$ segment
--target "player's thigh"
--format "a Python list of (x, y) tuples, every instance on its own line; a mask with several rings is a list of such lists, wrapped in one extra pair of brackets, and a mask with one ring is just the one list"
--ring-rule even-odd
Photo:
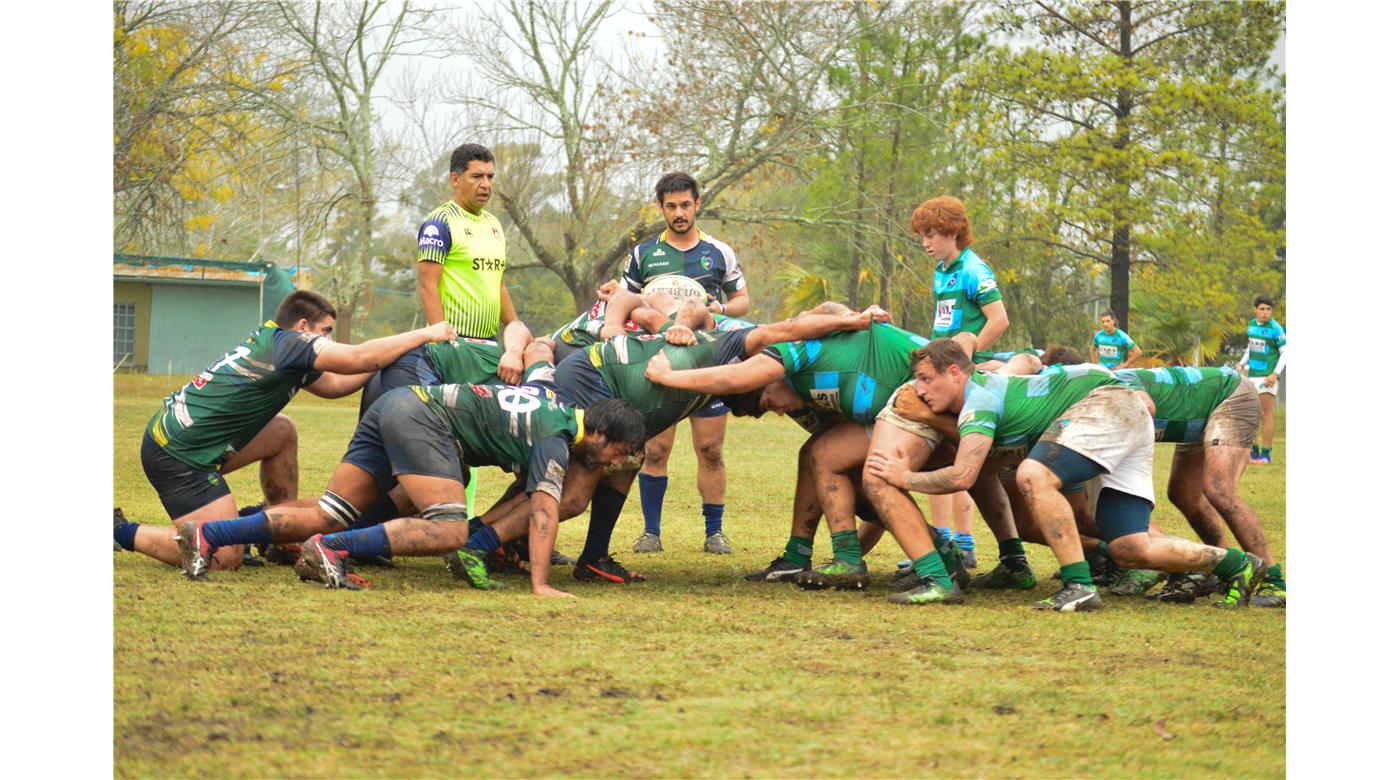
[(825, 471), (833, 473), (842, 473), (861, 470), (871, 443), (871, 437), (864, 425), (851, 422), (844, 422), (826, 431), (816, 438), (810, 450), (814, 465)]
[[(421, 474), (400, 474), (397, 479), (414, 505), (420, 508), (425, 517), (432, 513), (435, 507), (446, 505), (460, 505), (465, 513), (465, 488), (462, 482), (441, 476)], [(466, 521), (464, 515), (459, 519)]]
[[(375, 503), (381, 494), (381, 486), (373, 475), (360, 466), (348, 461), (343, 461), (338, 464), (327, 485), (325, 492), (336, 496), (353, 507), (356, 514), (362, 513)], [(401, 483), (396, 487), (402, 491), (403, 502), (419, 508), (425, 506), (415, 501)], [(400, 503), (396, 496), (396, 506)]]
[(1203, 489), (1209, 499), (1217, 499), (1234, 495), (1240, 478), (1247, 465), (1250, 451), (1246, 447), (1226, 446), (1206, 446), (1203, 456)]
[(227, 474), (253, 463), (276, 456), (296, 444), (297, 436), (295, 425), (289, 416), (278, 414), (263, 427), (255, 437), (244, 446), (229, 456), (220, 469), (221, 473)]
[[(912, 470), (917, 470), (925, 464), (933, 453), (929, 440), (909, 432), (883, 420), (877, 420), (870, 434), (869, 450), (873, 451), (878, 449), (903, 462)], [(868, 473), (865, 477), (869, 479)]]
[(176, 459), (164, 450), (147, 434), (143, 440), (141, 452), (142, 466), (148, 481), (155, 490), (167, 514), (176, 525), (189, 520), (227, 519), (236, 516), (236, 505), (226, 481), (218, 471), (194, 467)]
[(706, 416), (691, 415), (690, 420), (693, 448), (698, 453), (714, 453), (721, 452), (724, 443), (728, 416), (727, 407), (724, 412), (718, 415)]
[(177, 527), (185, 522), (194, 521), (198, 522), (231, 519), (238, 517), (238, 509), (236, 501), (232, 494), (226, 494), (174, 519), (173, 523)]
[(1193, 444), (1178, 444), (1174, 449), (1171, 470), (1168, 482), (1168, 498), (1179, 507), (1192, 501), (1202, 493), (1204, 484), (1204, 447), (1198, 443)]
[(646, 464), (650, 468), (653, 464), (659, 467), (664, 467), (674, 444), (677, 426), (673, 425), (645, 442)]

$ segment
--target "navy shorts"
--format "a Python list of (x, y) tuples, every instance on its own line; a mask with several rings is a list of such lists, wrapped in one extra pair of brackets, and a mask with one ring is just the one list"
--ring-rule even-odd
[(729, 409), (720, 399), (716, 398), (707, 405), (691, 415), (693, 417), (702, 418), (719, 417), (729, 413)]
[(555, 391), (564, 403), (584, 410), (598, 401), (614, 398), (614, 393), (590, 361), (587, 350), (580, 350), (570, 355), (555, 367), (553, 383), (538, 383)]
[(421, 345), (401, 355), (391, 364), (375, 374), (362, 389), (359, 417), (363, 418), (375, 401), (384, 394), (393, 389), (414, 385), (426, 387), (442, 384), (443, 380), (429, 358), (426, 346)]
[(216, 470), (202, 469), (191, 466), (173, 457), (157, 444), (147, 430), (143, 437), (141, 451), (141, 462), (148, 480), (155, 490), (169, 517), (173, 520), (188, 514), (232, 493), (223, 476)]
[(448, 425), (410, 387), (389, 390), (371, 407), (359, 424), (343, 459), (372, 475), (381, 492), (387, 492), (396, 484), (398, 475), (405, 474), (446, 478), (464, 484), (466, 480), (457, 443)]
[(570, 355), (577, 352), (586, 351), (586, 347), (582, 347), (566, 343), (559, 339), (554, 339), (554, 363), (557, 367)]

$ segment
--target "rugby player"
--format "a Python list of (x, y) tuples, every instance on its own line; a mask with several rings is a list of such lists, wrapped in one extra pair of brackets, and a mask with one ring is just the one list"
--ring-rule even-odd
[[(427, 343), (456, 338), (451, 325), (444, 323), (355, 345), (336, 344), (331, 338), (337, 310), (324, 297), (305, 290), (290, 293), (279, 306), (274, 318), (180, 389), (167, 396), (146, 427), (142, 443), (142, 467), (175, 526), (238, 515), (237, 506), (223, 475), (258, 462), (265, 503), (279, 504), (297, 500), (298, 483), (297, 436), (291, 419), (279, 413), (301, 388), (325, 398), (339, 398), (360, 389), (373, 371), (383, 368), (406, 351)], [(174, 535), (165, 527), (118, 521), (114, 528), (114, 542), (123, 549), (139, 551), (171, 565), (181, 565), (181, 554)], [(231, 546), (212, 562), (217, 568), (235, 568), (242, 560), (242, 549)]]
[(1272, 318), (1274, 305), (1272, 297), (1261, 295), (1254, 300), (1253, 310), (1255, 317), (1247, 326), (1248, 348), (1237, 369), (1245, 373), (1250, 383), (1254, 385), (1259, 395), (1261, 418), (1258, 444), (1251, 447), (1250, 465), (1270, 465), (1274, 423), (1274, 409), (1278, 391), (1278, 381), (1285, 367), (1286, 336), (1283, 326)]
[(866, 470), (899, 487), (931, 493), (964, 490), (976, 483), (991, 448), (1037, 440), (1017, 470), (1017, 485), (1061, 565), (1061, 591), (1032, 606), (1057, 611), (1097, 610), (1102, 604), (1089, 573), (1071, 508), (1059, 491), (1063, 486), (1103, 476), (1094, 518), (1116, 561), (1127, 567), (1169, 571), (1209, 571), (1228, 583), (1228, 606), (1244, 605), (1263, 580), (1262, 560), (1250, 553), (1198, 544), (1174, 537), (1148, 535), (1153, 496), (1151, 468), (1154, 440), (1151, 416), (1136, 395), (1101, 366), (1067, 366), (1063, 371), (1039, 376), (1009, 376), (974, 373), (965, 351), (953, 340), (940, 339), (917, 351), (912, 359), (918, 393), (933, 412), (958, 414), (960, 441), (954, 464), (932, 472), (912, 473), (888, 453), (872, 448)]
[[(655, 279), (677, 274), (695, 280), (704, 291), (710, 313), (741, 318), (749, 310), (749, 294), (733, 247), (699, 230), (695, 219), (703, 204), (696, 180), (687, 173), (673, 172), (663, 175), (654, 187), (656, 200), (668, 227), (657, 237), (634, 245), (621, 279), (629, 291), (639, 294)], [(705, 536), (701, 551), (716, 554), (732, 554), (732, 544), (722, 531), (727, 478), (723, 454), (727, 409), (714, 402), (690, 415), (692, 443), (697, 460), (697, 486), (701, 497)], [(650, 438), (638, 482), (645, 530), (633, 545), (634, 552), (661, 552), (661, 521), (663, 504), (668, 485), (668, 463), (676, 432), (670, 427)]]
[[(1167, 368), (1119, 370), (1115, 375), (1133, 390), (1139, 391), (1152, 414), (1158, 442), (1176, 442), (1168, 488), (1169, 500), (1180, 510), (1204, 543), (1221, 548), (1227, 541), (1222, 518), (1243, 549), (1258, 556), (1266, 567), (1263, 584), (1250, 603), (1255, 606), (1285, 607), (1286, 588), (1281, 565), (1273, 560), (1257, 512), (1238, 494), (1239, 483), (1259, 421), (1260, 407), (1255, 387), (1230, 368)], [(1195, 599), (1194, 583), (1182, 574), (1173, 575), (1159, 598), (1169, 602), (1189, 602)]]
[(1127, 332), (1118, 328), (1115, 314), (1110, 310), (1100, 316), (1101, 329), (1094, 334), (1090, 349), (1090, 360), (1109, 369), (1129, 368), (1142, 354), (1142, 350)]

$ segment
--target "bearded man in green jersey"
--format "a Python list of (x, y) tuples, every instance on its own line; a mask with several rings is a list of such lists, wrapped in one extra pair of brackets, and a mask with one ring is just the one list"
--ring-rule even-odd
[[(915, 353), (913, 361), (917, 392), (934, 413), (958, 413), (960, 441), (954, 464), (934, 472), (912, 473), (882, 450), (872, 449), (866, 475), (892, 486), (932, 493), (949, 493), (975, 485), (991, 448), (1034, 441), (1027, 457), (1017, 468), (1017, 484), (1037, 524), (1042, 527), (1061, 566), (1062, 590), (1033, 606), (1056, 611), (1082, 611), (1102, 607), (1083, 554), (1070, 506), (1059, 491), (1065, 485), (1103, 477), (1094, 518), (1116, 561), (1133, 568), (1215, 572), (1236, 596), (1227, 606), (1244, 605), (1263, 580), (1262, 562), (1257, 556), (1232, 548), (1228, 550), (1148, 533), (1154, 497), (1151, 472), (1154, 437), (1151, 415), (1135, 394), (1099, 365), (1070, 366), (1061, 372), (1038, 376), (1008, 376), (974, 373), (966, 352), (951, 339), (939, 339)], [(924, 584), (933, 594), (945, 591), (943, 584), (929, 579)], [(919, 603), (912, 595), (904, 601)]]
[[(1260, 557), (1267, 568), (1263, 585), (1250, 602), (1253, 606), (1285, 607), (1286, 587), (1281, 566), (1272, 557), (1258, 514), (1238, 493), (1238, 484), (1250, 453), (1260, 416), (1259, 396), (1252, 383), (1230, 368), (1170, 367), (1166, 368), (1118, 370), (1115, 375), (1139, 394), (1153, 416), (1158, 442), (1176, 442), (1167, 494), (1205, 543), (1222, 547), (1226, 542), (1225, 524), (1245, 550)], [(1159, 599), (1170, 602), (1189, 602), (1195, 599), (1198, 583), (1178, 574), (1172, 576)]]
[[(384, 367), (404, 352), (428, 342), (452, 339), (456, 335), (447, 323), (353, 345), (336, 344), (330, 337), (337, 313), (328, 300), (310, 291), (295, 291), (280, 304), (274, 319), (252, 333), (246, 340), (163, 401), (163, 405), (146, 426), (142, 444), (142, 467), (177, 529), (187, 522), (234, 517), (239, 511), (223, 475), (253, 463), (259, 463), (265, 501), (270, 504), (296, 501), (298, 468), (295, 425), (281, 411), (301, 388), (325, 398), (338, 398), (360, 389), (372, 372)], [(138, 551), (172, 565), (181, 565), (180, 549), (169, 528), (125, 522), (119, 511), (113, 539), (120, 548)], [(215, 560), (218, 568), (234, 568), (242, 561), (242, 549), (230, 547)]]

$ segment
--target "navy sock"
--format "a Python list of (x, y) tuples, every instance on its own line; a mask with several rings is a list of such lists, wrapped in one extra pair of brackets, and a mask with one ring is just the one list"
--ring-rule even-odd
[(626, 495), (610, 487), (600, 485), (595, 490), (591, 504), (590, 521), (584, 546), (577, 561), (584, 564), (596, 562), (607, 555), (612, 534), (626, 499)]
[(668, 484), (668, 476), (654, 476), (639, 472), (639, 490), (644, 521), (644, 531), (659, 536), (661, 529), (661, 516), (664, 499)]
[(203, 526), (203, 536), (211, 547), (264, 543), (273, 543), (273, 539), (265, 510), (234, 519), (210, 522)]
[(123, 550), (130, 551), (134, 550), (135, 537), (140, 524), (131, 522), (127, 522), (114, 527), (114, 541), (121, 546)]
[(705, 533), (707, 537), (715, 534), (721, 532), (722, 528), (724, 508), (725, 504), (720, 504), (702, 503), (702, 512), (705, 523)]
[(483, 526), (470, 534), (466, 544), (467, 548), (478, 551), (488, 553), (494, 552), (501, 544), (498, 534), (492, 526)]
[(371, 527), (398, 518), (400, 514), (394, 501), (388, 494), (384, 493), (379, 498), (369, 509), (361, 514), (351, 526), (351, 529), (359, 529)]
[(479, 516), (474, 516), (468, 519), (468, 526), (469, 534), (477, 531), (485, 527), (484, 523)]
[(329, 549), (347, 551), (351, 557), (361, 558), (382, 557), (390, 557), (390, 545), (384, 525), (377, 525), (372, 527), (326, 535), (322, 537), (322, 543)]
[(971, 533), (956, 532), (953, 537), (955, 543), (958, 548), (964, 551), (969, 551), (974, 550), (974, 540)]

